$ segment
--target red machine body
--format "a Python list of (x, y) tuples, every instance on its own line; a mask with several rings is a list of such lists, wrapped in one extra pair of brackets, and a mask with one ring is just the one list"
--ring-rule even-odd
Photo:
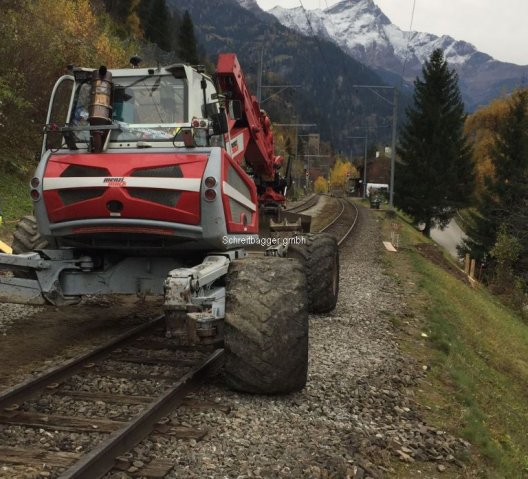
[[(136, 248), (208, 249), (226, 247), (225, 237), (231, 235), (256, 235), (259, 231), (259, 206), (279, 208), (285, 201), (283, 193), (285, 183), (277, 173), (284, 159), (275, 155), (270, 120), (250, 93), (236, 54), (220, 54), (218, 61), (215, 86), (208, 76), (186, 65), (174, 65), (157, 69), (95, 70), (77, 69), (59, 80), (52, 95), (42, 158), (32, 183), (32, 191), (39, 228), (45, 237), (57, 239), (66, 245), (116, 249), (129, 243)], [(99, 118), (95, 123), (84, 110), (90, 99), (89, 88), (103, 74), (112, 79), (112, 92), (108, 91), (107, 120)], [(71, 88), (67, 119), (54, 118), (50, 112), (62, 110), (55, 105), (64, 95), (58, 94), (65, 83)], [(93, 103), (86, 110), (93, 111)]]
[[(276, 179), (278, 169), (282, 166), (283, 157), (274, 155), (273, 134), (271, 128), (271, 121), (265, 112), (261, 109), (256, 97), (250, 94), (241, 67), (235, 54), (220, 54), (217, 65), (217, 79), (221, 92), (236, 100), (240, 101), (243, 107), (246, 123), (242, 125), (231, 119), (229, 123), (230, 136), (235, 142), (236, 151), (231, 152), (233, 157), (240, 165), (244, 159), (258, 176), (267, 183), (273, 183)], [(283, 195), (271, 186), (266, 185), (260, 195), (260, 201), (284, 203), (285, 199)], [(239, 139), (241, 139), (242, 147), (238, 147)]]

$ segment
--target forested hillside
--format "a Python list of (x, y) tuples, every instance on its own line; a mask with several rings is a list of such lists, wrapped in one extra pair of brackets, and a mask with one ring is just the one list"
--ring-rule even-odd
[(96, 65), (105, 64), (109, 67), (127, 66), (129, 58), (138, 48), (134, 35), (121, 36), (116, 26), (100, 4), (93, 4), (88, 0), (40, 0), (36, 2), (28, 0), (2, 1), (2, 20), (0, 26), (0, 53), (4, 67), (0, 72), (0, 169), (22, 173), (27, 170), (31, 160), (39, 149), (40, 133), (45, 120), (51, 90), (54, 83), (66, 70), (68, 64), (85, 65)]
[[(263, 107), (268, 109), (273, 119), (303, 123), (316, 123), (322, 138), (331, 143), (335, 149), (349, 151), (353, 142), (345, 137), (357, 134), (356, 127), (368, 125), (373, 126), (390, 123), (392, 111), (390, 105), (371, 92), (352, 87), (356, 85), (380, 85), (384, 82), (369, 68), (351, 58), (333, 43), (310, 36), (304, 36), (279, 24), (272, 15), (264, 14), (257, 15), (243, 8), (234, 0), (222, 0), (211, 2), (204, 0), (189, 2), (182, 0), (168, 0), (167, 4), (172, 11), (183, 11), (187, 9), (192, 16), (198, 41), (213, 59), (221, 52), (229, 51), (236, 52), (249, 79), (252, 90), (256, 91), (258, 70), (261, 54), (263, 55), (263, 85), (286, 84), (301, 86), (297, 88), (286, 90), (278, 95), (276, 103), (264, 102)], [(263, 89), (263, 100), (278, 91), (273, 89)], [(283, 118), (285, 102), (292, 105), (288, 118)], [(390, 136), (390, 128), (384, 131)]]
[(322, 139), (329, 142), (335, 150), (350, 151), (351, 143), (347, 136), (353, 135), (356, 126), (389, 124), (391, 111), (388, 104), (369, 91), (353, 89), (354, 83), (375, 85), (383, 83), (371, 70), (352, 59), (331, 43), (300, 35), (283, 27), (270, 16), (262, 15), (258, 18), (232, 0), (186, 2), (177, 0), (110, 0), (55, 0), (23, 1), (3, 0), (3, 19), (0, 31), (0, 51), (6, 68), (0, 74), (0, 167), (24, 172), (30, 160), (39, 149), (40, 130), (45, 118), (50, 91), (55, 80), (65, 73), (67, 65), (125, 67), (131, 55), (139, 53), (147, 64), (197, 60), (206, 64), (211, 73), (218, 53), (228, 51), (237, 53), (250, 82), (251, 90), (256, 93), (258, 63), (263, 53), (263, 85), (282, 84), (300, 85), (277, 94), (277, 90), (263, 88), (263, 104), (276, 122), (316, 123)]

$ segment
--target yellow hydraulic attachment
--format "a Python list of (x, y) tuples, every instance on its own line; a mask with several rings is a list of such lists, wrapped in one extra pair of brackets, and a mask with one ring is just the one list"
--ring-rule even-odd
[(0, 240), (0, 249), (3, 253), (12, 254), (13, 251), (11, 247), (4, 242)]

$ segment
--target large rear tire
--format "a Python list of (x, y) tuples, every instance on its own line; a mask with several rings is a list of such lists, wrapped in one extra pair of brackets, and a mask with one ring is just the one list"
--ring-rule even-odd
[(337, 303), (339, 290), (339, 252), (336, 239), (332, 236), (326, 233), (320, 233), (310, 234), (310, 233), (297, 238), (304, 238), (304, 242), (300, 244), (290, 243), (288, 250), (288, 257), (292, 257), (300, 260), (304, 267), (305, 273), (307, 280), (309, 311), (317, 314), (326, 313), (334, 309)]
[(228, 385), (235, 390), (249, 393), (266, 394), (288, 393), (300, 390), (305, 386), (307, 379), (308, 357), (308, 322), (306, 288), (306, 281), (302, 267), (298, 261), (283, 258), (267, 257), (265, 258), (248, 258), (232, 262), (226, 281), (226, 309), (224, 329), (225, 360), (225, 375)]
[[(26, 215), (17, 224), (13, 236), (12, 249), (14, 254), (28, 253), (40, 249), (44, 249), (49, 247), (49, 243), (40, 235), (35, 217), (31, 215)], [(33, 279), (36, 277), (34, 271), (27, 272), (25, 271), (14, 271), (14, 276), (20, 278), (26, 278)]]
[(40, 235), (35, 217), (31, 215), (26, 215), (17, 223), (13, 237), (12, 248), (14, 254), (26, 253), (41, 249), (46, 249), (50, 244)]

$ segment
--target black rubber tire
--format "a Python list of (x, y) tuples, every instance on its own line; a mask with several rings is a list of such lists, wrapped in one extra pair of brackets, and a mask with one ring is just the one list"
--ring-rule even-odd
[[(40, 249), (44, 249), (49, 247), (49, 243), (40, 235), (35, 217), (31, 215), (26, 215), (17, 224), (13, 234), (12, 249), (14, 254), (28, 253)], [(35, 279), (36, 276), (34, 271), (19, 271), (15, 270), (13, 273), (15, 277), (22, 278)]]
[(226, 310), (224, 326), (225, 368), (225, 376), (228, 386), (241, 392), (260, 394), (281, 394), (299, 391), (306, 385), (308, 362), (308, 321), (306, 287), (306, 281), (301, 264), (297, 261), (285, 258), (267, 257), (265, 258), (248, 258), (232, 262), (226, 280)]
[(309, 312), (319, 314), (326, 313), (333, 310), (337, 303), (339, 291), (339, 251), (336, 239), (332, 236), (326, 233), (310, 233), (302, 236), (306, 241), (302, 244), (289, 243), (288, 252), (288, 257), (292, 257), (298, 259), (303, 264), (307, 281), (309, 308)]
[(14, 232), (12, 245), (13, 253), (17, 254), (30, 252), (41, 249), (45, 249), (49, 247), (49, 243), (40, 235), (35, 217), (31, 215), (23, 217), (18, 223)]

